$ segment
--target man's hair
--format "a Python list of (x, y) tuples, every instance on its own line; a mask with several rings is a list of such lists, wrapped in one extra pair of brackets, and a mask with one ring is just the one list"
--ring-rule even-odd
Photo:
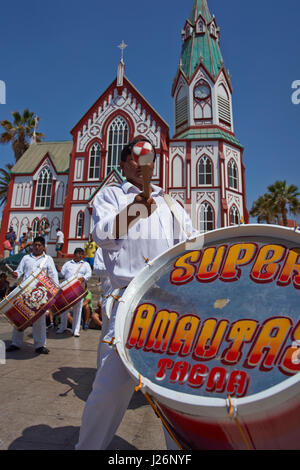
[(125, 162), (127, 159), (127, 158), (132, 152), (133, 147), (139, 142), (146, 142), (150, 143), (153, 149), (154, 155), (154, 161), (156, 157), (156, 155), (155, 148), (150, 140), (144, 137), (136, 137), (135, 139), (126, 145), (123, 149), (121, 153), (121, 161)]
[(81, 248), (77, 248), (74, 250), (74, 254), (80, 253), (81, 254), (85, 253), (83, 252), (85, 251)]
[(33, 243), (39, 242), (40, 243), (44, 246), (45, 246), (45, 241), (44, 237), (40, 236), (38, 236), (34, 238)]

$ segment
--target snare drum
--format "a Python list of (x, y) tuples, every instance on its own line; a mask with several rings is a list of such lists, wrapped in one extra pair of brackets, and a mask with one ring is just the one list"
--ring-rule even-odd
[(300, 234), (282, 227), (265, 225), (244, 225), (213, 231), (176, 246), (149, 263), (128, 286), (119, 303), (116, 317), (115, 338), (117, 351), (127, 370), (150, 400), (181, 446), (186, 449), (239, 449), (300, 449), (298, 432), (300, 417), (300, 361), (293, 359), (300, 343), (299, 299), (300, 295)]
[(51, 308), (60, 289), (58, 285), (42, 270), (38, 270), (31, 275), (18, 286), (6, 297), (0, 302), (0, 313), (3, 313), (7, 318), (19, 331), (23, 331), (41, 317), (47, 310)]
[(52, 306), (52, 311), (53, 315), (58, 315), (64, 312), (69, 309), (87, 295), (87, 290), (82, 282), (75, 276), (61, 283), (60, 287), (60, 291), (59, 295), (55, 299), (54, 303)]

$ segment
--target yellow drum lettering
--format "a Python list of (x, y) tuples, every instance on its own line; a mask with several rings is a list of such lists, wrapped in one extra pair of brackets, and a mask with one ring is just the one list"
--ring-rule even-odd
[(170, 282), (174, 284), (184, 284), (190, 282), (193, 278), (195, 274), (196, 269), (195, 265), (190, 263), (195, 263), (199, 261), (200, 256), (201, 252), (199, 251), (194, 251), (185, 254), (176, 260), (174, 267), (178, 269), (173, 270), (170, 275)]
[(237, 266), (241, 266), (249, 264), (254, 258), (257, 251), (257, 245), (253, 243), (241, 243), (232, 245), (229, 249), (224, 266), (219, 280), (232, 282), (240, 278), (241, 272), (240, 268)]
[(283, 246), (277, 245), (264, 245), (260, 250), (251, 272), (250, 276), (253, 281), (258, 282), (272, 282), (276, 277), (280, 268), (279, 262), (283, 260), (286, 250)]
[(156, 352), (161, 351), (161, 352), (166, 351), (168, 344), (174, 330), (179, 314), (176, 312), (170, 312), (166, 310), (161, 310), (156, 316), (152, 324), (151, 330), (149, 334), (147, 342), (144, 349), (148, 351), (152, 350)]
[(242, 347), (245, 342), (250, 342), (254, 335), (257, 328), (258, 322), (254, 320), (240, 320), (232, 324), (231, 328), (225, 340), (233, 342), (232, 345), (223, 352), (222, 360), (228, 363), (232, 364), (237, 363), (241, 359), (242, 353)]
[(246, 366), (251, 367), (256, 367), (261, 361), (260, 369), (265, 370), (271, 370), (276, 364), (278, 356), (287, 339), (292, 323), (290, 319), (285, 317), (278, 317), (267, 320), (263, 326), (246, 360)]
[(205, 249), (203, 255), (196, 277), (199, 282), (211, 282), (217, 279), (222, 262), (225, 251), (227, 246), (223, 245), (218, 248), (219, 249), (213, 248), (209, 248)]
[(127, 343), (127, 347), (131, 348), (134, 347), (138, 349), (143, 347), (147, 334), (155, 312), (155, 307), (151, 304), (141, 304), (137, 309), (134, 320), (128, 338)]
[(229, 322), (226, 320), (222, 320), (218, 323), (217, 319), (207, 319), (203, 324), (196, 347), (195, 348), (193, 355), (195, 359), (213, 359), (217, 354), (221, 345), (223, 338)]
[(191, 350), (197, 329), (200, 322), (199, 317), (192, 315), (188, 315), (180, 318), (177, 323), (175, 332), (170, 345), (168, 349), (168, 354), (178, 354), (182, 356), (187, 355), (191, 352)]
[(278, 279), (277, 284), (281, 286), (286, 286), (292, 281), (295, 288), (300, 289), (300, 264), (299, 260), (300, 250), (299, 248), (290, 250), (287, 258), (283, 268), (280, 274)]

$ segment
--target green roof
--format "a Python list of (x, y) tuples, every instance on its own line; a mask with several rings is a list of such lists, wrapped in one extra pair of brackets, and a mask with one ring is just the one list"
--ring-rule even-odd
[(32, 144), (30, 146), (14, 166), (11, 172), (14, 174), (30, 174), (34, 172), (40, 163), (47, 154), (49, 155), (55, 168), (58, 173), (68, 172), (70, 160), (70, 155), (73, 145), (73, 141), (63, 141), (61, 142), (47, 142)]
[[(219, 45), (218, 38), (210, 34), (209, 25), (213, 19), (210, 14), (206, 0), (194, 0), (193, 6), (189, 21), (193, 28), (193, 32), (183, 43), (180, 62), (181, 64), (181, 69), (184, 73), (187, 79), (190, 79), (201, 61), (208, 71), (213, 77), (217, 76), (223, 65), (223, 60)], [(203, 33), (196, 33), (196, 23), (200, 14), (201, 14), (205, 23), (205, 29)]]
[(236, 137), (220, 129), (214, 128), (207, 129), (189, 129), (175, 136), (175, 140), (180, 140), (184, 139), (189, 140), (224, 140), (229, 143), (237, 146), (243, 149), (243, 147), (239, 141)]

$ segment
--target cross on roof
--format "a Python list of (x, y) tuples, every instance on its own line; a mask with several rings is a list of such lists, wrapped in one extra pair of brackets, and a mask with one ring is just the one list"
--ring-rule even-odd
[(124, 54), (124, 50), (127, 46), (128, 45), (124, 43), (124, 40), (122, 40), (122, 42), (119, 46), (118, 44), (118, 48), (122, 49), (121, 50), (121, 60), (123, 63)]

